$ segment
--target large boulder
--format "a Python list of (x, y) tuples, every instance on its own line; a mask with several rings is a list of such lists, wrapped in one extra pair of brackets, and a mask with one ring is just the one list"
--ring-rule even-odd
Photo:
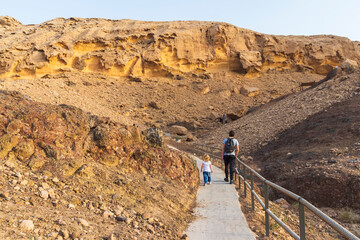
[(242, 117), (246, 114), (247, 110), (248, 110), (247, 107), (243, 107), (243, 108), (235, 110), (231, 112), (226, 114), (227, 118), (231, 120), (232, 121), (234, 121)]
[(187, 135), (188, 131), (187, 128), (186, 128), (182, 126), (176, 125), (172, 125), (170, 129), (171, 133), (181, 136), (183, 136)]
[(201, 90), (201, 94), (205, 95), (206, 94), (210, 92), (210, 87), (207, 86), (205, 87)]
[(146, 130), (143, 133), (144, 136), (146, 141), (151, 145), (155, 147), (162, 147), (164, 144), (163, 136), (163, 132), (161, 129), (157, 128), (150, 128)]
[(195, 136), (191, 133), (189, 133), (186, 139), (187, 142), (192, 142), (197, 140), (196, 136)]
[(222, 90), (222, 92), (221, 90), (219, 94), (220, 96), (221, 97), (227, 99), (231, 97), (231, 91), (229, 90)]
[(37, 170), (41, 168), (45, 165), (46, 161), (45, 156), (46, 158), (45, 153), (41, 152), (38, 154), (33, 154), (29, 161), (28, 166), (29, 167), (33, 170)]
[(152, 101), (148, 104), (149, 106), (150, 107), (151, 107), (157, 110), (161, 109), (161, 108), (160, 104), (154, 101)]
[(6, 156), (11, 149), (16, 146), (19, 140), (18, 137), (10, 135), (11, 134), (5, 134), (1, 136), (0, 137), (0, 159)]
[(250, 87), (245, 85), (240, 89), (240, 93), (246, 96), (251, 97), (258, 95), (260, 93), (260, 89), (256, 87)]
[(347, 59), (343, 62), (342, 62), (341, 66), (340, 66), (342, 70), (346, 72), (347, 73), (351, 73), (355, 71), (359, 66), (357, 62), (353, 60)]
[(111, 155), (105, 155), (98, 160), (103, 164), (107, 166), (113, 167), (118, 165), (119, 163), (119, 158), (117, 156)]
[(258, 70), (257, 68), (261, 66), (262, 64), (262, 57), (260, 52), (258, 51), (243, 51), (239, 53), (240, 62), (243, 69), (244, 70), (247, 72), (248, 72), (251, 70)]
[(219, 118), (219, 114), (215, 113), (217, 112), (211, 111), (209, 115), (209, 118), (212, 120), (217, 120), (215, 119)]
[(18, 144), (14, 149), (15, 154), (19, 160), (24, 161), (33, 155), (35, 148), (33, 141), (30, 139), (28, 140), (27, 140)]
[(19, 225), (20, 228), (24, 230), (28, 230), (29, 231), (34, 229), (34, 224), (32, 220), (22, 220)]

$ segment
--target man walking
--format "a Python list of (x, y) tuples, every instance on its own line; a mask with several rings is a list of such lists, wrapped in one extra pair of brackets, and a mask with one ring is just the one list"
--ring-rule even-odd
[[(239, 144), (238, 140), (234, 138), (235, 133), (232, 129), (229, 133), (229, 137), (224, 140), (223, 143), (222, 153), (223, 159), (225, 166), (225, 176), (224, 181), (227, 182), (233, 183), (233, 177), (235, 170), (235, 166), (236, 156), (238, 155), (239, 151)], [(230, 169), (230, 180), (229, 177), (229, 167)]]

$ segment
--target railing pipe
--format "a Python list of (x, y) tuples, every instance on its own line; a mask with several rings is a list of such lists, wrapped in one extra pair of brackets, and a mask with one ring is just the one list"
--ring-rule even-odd
[(262, 207), (264, 209), (265, 209), (265, 205), (258, 195), (255, 193), (254, 194), (255, 198), (256, 198)]

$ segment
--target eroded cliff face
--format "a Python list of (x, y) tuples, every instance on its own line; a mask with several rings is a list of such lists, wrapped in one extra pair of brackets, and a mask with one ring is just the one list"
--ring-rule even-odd
[(2, 17), (0, 27), (0, 77), (5, 78), (30, 77), (40, 77), (46, 74), (56, 74), (64, 72), (95, 72), (116, 77), (124, 77), (128, 76), (143, 77), (172, 76), (186, 74), (198, 74), (209, 72), (231, 71), (252, 76), (271, 71), (297, 71), (308, 70), (314, 73), (325, 74), (347, 58), (360, 62), (360, 42), (352, 42), (347, 38), (332, 36), (271, 36), (236, 27), (226, 23), (189, 21), (161, 22), (148, 22), (128, 20), (85, 19), (75, 18), (65, 19), (59, 18), (37, 25), (22, 25), (14, 19)]

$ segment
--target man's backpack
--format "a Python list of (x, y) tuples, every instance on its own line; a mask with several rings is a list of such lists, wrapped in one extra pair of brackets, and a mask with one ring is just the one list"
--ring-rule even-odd
[(233, 139), (232, 138), (228, 138), (226, 142), (225, 143), (224, 152), (226, 153), (230, 153), (234, 152), (235, 148), (235, 144)]

